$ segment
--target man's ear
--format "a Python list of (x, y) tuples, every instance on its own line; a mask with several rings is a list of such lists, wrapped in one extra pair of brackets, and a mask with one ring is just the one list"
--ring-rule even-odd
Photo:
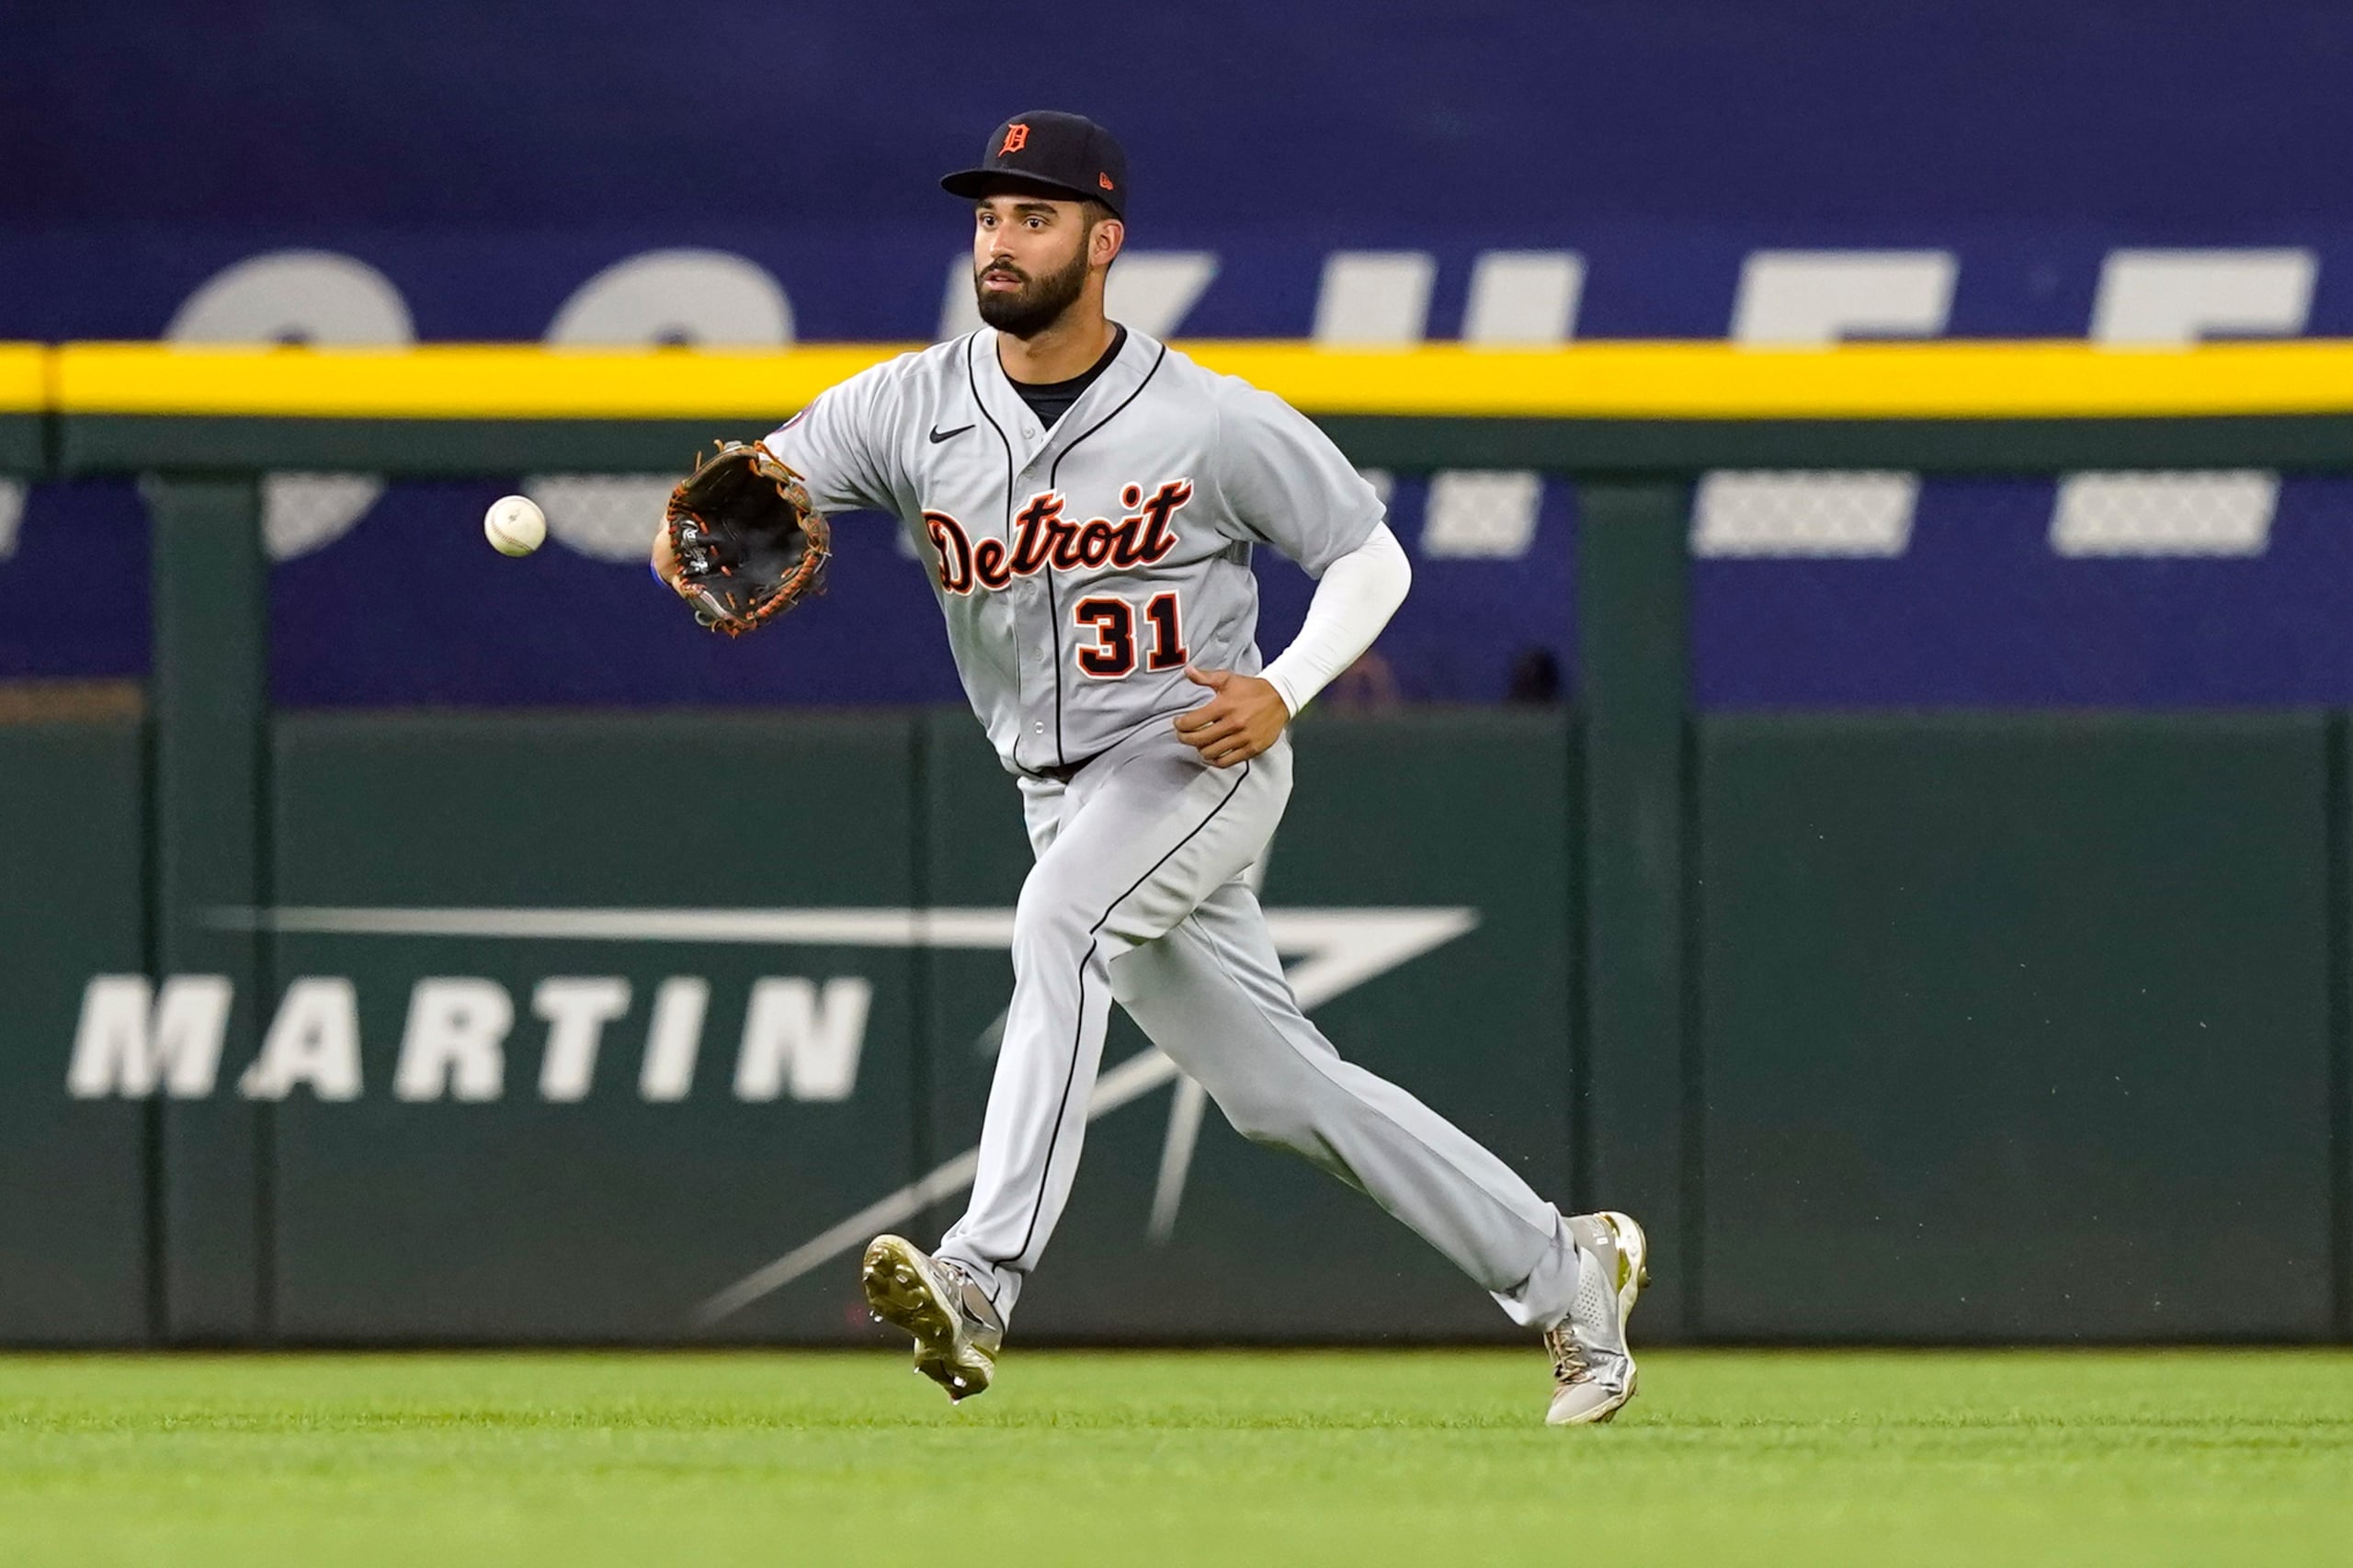
[(1124, 223), (1117, 219), (1106, 219), (1097, 224), (1090, 237), (1090, 262), (1096, 265), (1108, 266), (1120, 254), (1124, 243)]

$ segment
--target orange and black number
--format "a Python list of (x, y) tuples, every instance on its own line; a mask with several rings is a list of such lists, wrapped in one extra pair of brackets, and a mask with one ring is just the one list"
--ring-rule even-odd
[(1078, 666), (1085, 675), (1097, 679), (1116, 679), (1131, 674), (1136, 665), (1133, 608), (1124, 600), (1114, 597), (1092, 597), (1081, 600), (1074, 608), (1074, 620), (1081, 627), (1094, 630), (1096, 641), (1091, 644), (1083, 644), (1075, 651)]
[(1146, 669), (1159, 673), (1183, 669), (1191, 657), (1184, 643), (1181, 627), (1178, 594), (1169, 591), (1154, 595), (1147, 603), (1144, 613), (1153, 629), (1152, 648), (1146, 661)]

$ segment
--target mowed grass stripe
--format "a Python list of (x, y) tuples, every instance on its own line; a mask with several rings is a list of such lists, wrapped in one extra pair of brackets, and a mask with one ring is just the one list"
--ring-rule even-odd
[(1859, 1354), (1658, 1353), (1644, 1359), (1644, 1394), (1613, 1427), (1566, 1433), (1540, 1426), (1547, 1370), (1536, 1352), (1027, 1353), (1009, 1356), (999, 1389), (959, 1410), (882, 1354), (476, 1355), (0, 1358), (0, 1562), (11, 1564), (825, 1562), (1574, 1562), (1599, 1556), (1650, 1563), (2294, 1562), (2336, 1561), (2353, 1529), (2353, 1355), (2329, 1352)]

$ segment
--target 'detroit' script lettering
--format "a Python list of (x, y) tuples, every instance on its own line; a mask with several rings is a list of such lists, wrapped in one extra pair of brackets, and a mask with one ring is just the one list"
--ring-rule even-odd
[(1142, 485), (1131, 483), (1121, 489), (1120, 503), (1129, 512), (1115, 523), (1107, 517), (1076, 521), (1064, 517), (1065, 497), (1052, 490), (1033, 495), (1014, 517), (1010, 541), (988, 538), (974, 543), (957, 518), (943, 511), (925, 510), (922, 517), (938, 556), (938, 578), (946, 592), (961, 596), (979, 588), (1002, 589), (1015, 580), (1051, 568), (1061, 573), (1109, 566), (1125, 571), (1159, 562), (1175, 549), (1174, 514), (1192, 498), (1193, 488), (1187, 478), (1158, 484), (1147, 499)]

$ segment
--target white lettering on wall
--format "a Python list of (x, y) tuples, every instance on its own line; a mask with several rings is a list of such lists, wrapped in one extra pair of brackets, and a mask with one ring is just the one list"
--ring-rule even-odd
[[(645, 253), (614, 264), (584, 282), (558, 311), (546, 334), (548, 344), (571, 347), (638, 347), (657, 344), (774, 348), (790, 345), (796, 333), (790, 301), (779, 281), (757, 263), (729, 252), (678, 247)], [(571, 549), (595, 559), (642, 564), (676, 475), (555, 474), (530, 477), (522, 488), (546, 513), (550, 532)]]
[[(2093, 340), (2112, 347), (2178, 347), (2212, 335), (2294, 335), (2306, 327), (2316, 278), (2317, 258), (2306, 250), (2127, 250), (2109, 253), (2103, 268), (2090, 328)], [(2063, 556), (2255, 556), (2267, 550), (2279, 485), (2277, 474), (2261, 471), (2079, 472), (2061, 478), (2049, 534), (2052, 550)]]
[(709, 983), (697, 976), (672, 976), (657, 986), (640, 1077), (640, 1096), (648, 1102), (664, 1103), (684, 1100), (691, 1089), (709, 998)]
[[(363, 346), (407, 345), (415, 337), (410, 312), (398, 289), (378, 270), (352, 256), (328, 251), (291, 250), (248, 256), (213, 276), (185, 301), (165, 329), (166, 340), (194, 344), (292, 343)], [(284, 560), (323, 549), (354, 528), (382, 492), (382, 480), (369, 474), (283, 472), (263, 479), (263, 533), (270, 558)]]
[(280, 1100), (299, 1086), (306, 1086), (323, 1103), (357, 1100), (362, 1089), (360, 1043), (356, 991), (350, 980), (339, 977), (303, 977), (292, 982), (282, 999), (257, 1057), (239, 1080), (239, 1093), (250, 1099)]
[(552, 1103), (584, 1100), (591, 1087), (603, 1027), (626, 1014), (631, 998), (629, 982), (619, 977), (556, 978), (543, 979), (533, 991), (532, 1011), (550, 1025), (542, 1056), (540, 1086), (540, 1097)]
[(504, 1086), (504, 1042), (514, 1020), (513, 1000), (497, 982), (473, 977), (435, 977), (419, 980), (413, 990), (394, 1080), (394, 1096), (404, 1101), (429, 1101), (448, 1096), (460, 1101), (480, 1102), (499, 1099)]
[(1465, 345), (1494, 347), (1548, 347), (1563, 343), (1573, 336), (1585, 278), (1583, 256), (1570, 252), (1495, 250), (1482, 253), (1474, 261), (1461, 336)]
[(1404, 347), (1423, 342), (1437, 267), (1433, 256), (1418, 251), (1374, 252), (1340, 251), (1328, 255), (1324, 265), (1312, 332), (1313, 339), (1322, 347)]
[[(155, 988), (145, 975), (96, 975), (87, 984), (67, 1072), (68, 1091), (76, 1098), (205, 1097), (216, 1092), (234, 990), (223, 975), (175, 975)], [(800, 977), (761, 977), (750, 986), (734, 1078), (734, 1094), (745, 1100), (839, 1101), (854, 1094), (874, 991), (870, 980), (852, 976), (818, 982)], [(508, 988), (482, 977), (436, 976), (415, 982), (392, 1079), (394, 1096), (406, 1102), (495, 1101), (505, 1095), (506, 1048), (517, 1017)], [(281, 1101), (304, 1089), (321, 1103), (347, 1103), (364, 1096), (364, 1062), (358, 987), (346, 976), (300, 976), (289, 983), (253, 1060), (234, 1081), (235, 1093), (256, 1101)], [(540, 980), (530, 991), (530, 1012), (547, 1025), (538, 1080), (539, 1098), (550, 1103), (578, 1103), (592, 1094), (606, 1029), (630, 1014), (631, 982), (620, 976), (560, 976)], [(639, 1082), (640, 1096), (652, 1103), (678, 1102), (690, 1096), (710, 998), (710, 983), (700, 976), (668, 976), (654, 990)]]
[(76, 1098), (145, 1097), (161, 1086), (175, 1098), (201, 1098), (213, 1090), (233, 995), (232, 981), (221, 975), (177, 975), (167, 978), (158, 996), (144, 975), (118, 974), (95, 976), (86, 985), (67, 1079), (69, 1093)]
[[(1939, 251), (1764, 251), (1745, 259), (1730, 332), (1735, 342), (1763, 347), (1824, 347), (1851, 336), (1936, 335), (1948, 325), (1959, 264), (1950, 253)], [(1700, 556), (1900, 556), (1908, 549), (1918, 487), (1917, 475), (1897, 472), (1827, 472), (1722, 470), (1703, 475), (1694, 498), (1691, 551)]]
[[(1474, 263), (1461, 335), (1467, 347), (1495, 348), (1552, 347), (1572, 337), (1584, 279), (1584, 258), (1569, 252), (1488, 251)], [(1518, 560), (1525, 556), (1533, 543), (1543, 492), (1543, 476), (1532, 471), (1443, 471), (1433, 474), (1426, 504), (1420, 548), (1427, 558)]]
[(848, 1098), (853, 1092), (872, 994), (870, 981), (850, 976), (828, 980), (821, 991), (810, 979), (765, 977), (754, 984), (747, 1010), (734, 1082), (735, 1096), (745, 1101), (772, 1101), (789, 1085), (793, 1099), (805, 1101), (836, 1101)]

